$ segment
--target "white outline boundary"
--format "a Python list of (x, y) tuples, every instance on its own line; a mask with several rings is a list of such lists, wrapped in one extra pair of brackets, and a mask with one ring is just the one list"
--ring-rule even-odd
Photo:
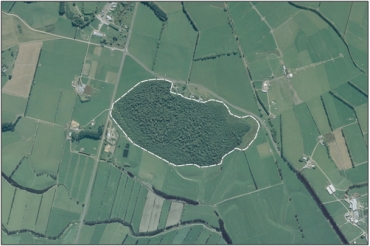
[[(210, 167), (217, 166), (222, 164), (223, 160), (227, 155), (232, 153), (235, 150), (244, 151), (253, 143), (257, 136), (260, 128), (260, 123), (251, 115), (246, 115), (241, 117), (236, 115), (232, 114), (228, 106), (223, 102), (218, 100), (212, 99), (210, 99), (206, 101), (202, 101), (190, 98), (185, 97), (181, 94), (172, 92), (172, 87), (173, 89), (174, 82), (171, 81), (163, 78), (160, 78), (156, 79), (150, 79), (144, 80), (139, 82), (129, 90), (116, 100), (115, 100), (111, 106), (110, 111), (110, 116), (116, 124), (124, 134), (127, 139), (134, 145), (151, 154), (164, 161), (173, 166), (177, 167), (193, 165), (199, 168), (205, 168)], [(181, 96), (182, 97), (188, 100), (192, 100), (195, 101), (199, 103), (206, 103), (210, 101), (221, 103), (226, 107), (230, 115), (231, 115), (238, 118), (246, 118), (250, 117), (252, 118), (257, 122), (258, 126), (255, 137), (253, 139), (246, 148), (242, 149), (235, 147), (234, 149), (222, 156), (220, 163), (204, 166), (200, 166), (196, 164), (181, 164), (177, 165), (172, 163), (153, 153), (143, 148), (132, 141), (121, 127), (112, 116), (113, 105), (137, 86), (142, 83), (146, 82), (150, 82), (148, 81), (166, 81), (170, 83), (171, 83), (170, 93)]]

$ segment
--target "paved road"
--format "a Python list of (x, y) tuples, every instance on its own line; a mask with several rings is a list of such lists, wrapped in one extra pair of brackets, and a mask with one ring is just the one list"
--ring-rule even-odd
[[(97, 155), (92, 173), (87, 191), (85, 198), (84, 204), (85, 204), (83, 211), (80, 218), (80, 222), (76, 238), (75, 239), (74, 243), (77, 244), (80, 235), (81, 229), (84, 223), (85, 216), (89, 206), (89, 202), (97, 170), (99, 162), (101, 152), (108, 123), (110, 119), (110, 117), (108, 114), (105, 125), (103, 133), (103, 136), (98, 149)], [(134, 24), (135, 19), (137, 10), (138, 2), (135, 5), (135, 7), (133, 15), (129, 32), (125, 48), (121, 62), (119, 71), (117, 79), (111, 100), (111, 104), (113, 104), (116, 92), (118, 87), (119, 81), (119, 79), (121, 75), (124, 64), (125, 59), (127, 54), (127, 50), (131, 36), (131, 31)]]

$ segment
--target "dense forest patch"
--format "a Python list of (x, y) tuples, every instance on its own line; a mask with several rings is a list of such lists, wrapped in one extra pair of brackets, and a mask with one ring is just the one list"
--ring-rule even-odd
[(114, 104), (112, 115), (125, 132), (134, 142), (142, 147), (174, 164), (196, 164), (202, 166), (216, 164), (220, 162), (223, 156), (241, 144), (245, 135), (250, 131), (251, 127), (246, 118), (242, 119), (230, 115), (227, 109), (223, 104), (216, 102), (199, 103), (195, 101), (188, 100), (176, 95), (170, 93), (171, 83), (164, 81), (153, 81), (141, 83)]

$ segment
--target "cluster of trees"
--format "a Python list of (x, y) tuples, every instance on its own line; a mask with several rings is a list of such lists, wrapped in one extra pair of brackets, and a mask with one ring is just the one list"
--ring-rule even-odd
[(154, 2), (140, 2), (143, 4), (147, 6), (154, 11), (154, 12), (158, 18), (162, 21), (167, 21), (168, 17), (167, 18), (167, 13), (159, 6)]
[(237, 55), (240, 52), (236, 51), (232, 51), (232, 52), (223, 53), (208, 55), (204, 56), (194, 59), (194, 61), (202, 61), (210, 59), (214, 59), (218, 57), (223, 56)]
[(22, 116), (18, 116), (14, 122), (2, 122), (2, 132), (12, 131), (12, 133), (15, 129), (15, 127), (18, 122)]
[(59, 15), (62, 16), (65, 14), (65, 8), (66, 10), (65, 3), (66, 2), (59, 2)]
[(181, 2), (182, 6), (182, 10), (183, 12), (186, 16), (193, 28), (197, 33), (199, 29), (198, 28), (196, 24), (192, 19), (186, 9), (184, 5), (184, 2)]
[(94, 140), (100, 140), (103, 133), (104, 127), (103, 123), (102, 125), (99, 126), (97, 130), (81, 130), (81, 131), (77, 133), (78, 132), (73, 132), (71, 137), (72, 141), (78, 141), (82, 139), (86, 138)]
[(239, 119), (229, 114), (225, 106), (217, 102), (200, 103), (186, 99), (170, 93), (170, 88), (171, 84), (165, 81), (155, 81), (142, 83), (115, 104), (113, 110), (112, 115), (134, 142), (148, 150), (175, 164), (186, 164), (191, 163), (201, 165), (208, 165), (220, 163), (222, 156), (241, 144), (243, 136), (250, 130), (250, 126), (245, 119)]
[(199, 203), (200, 202), (196, 201), (186, 198), (183, 197), (170, 195), (163, 192), (157, 189), (153, 186), (152, 185), (153, 192), (159, 196), (160, 196), (166, 199), (171, 200), (183, 201), (189, 204), (194, 205), (198, 205)]

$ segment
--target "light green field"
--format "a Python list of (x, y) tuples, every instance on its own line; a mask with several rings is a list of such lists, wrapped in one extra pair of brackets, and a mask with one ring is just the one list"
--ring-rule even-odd
[(138, 177), (142, 180), (146, 182), (148, 182), (155, 186), (158, 189), (162, 189), (164, 180), (167, 172), (169, 164), (149, 153), (145, 151), (143, 151)]
[(152, 69), (153, 64), (157, 48), (157, 44), (159, 40), (162, 26), (162, 23), (155, 14), (149, 7), (142, 4), (139, 4), (137, 11), (134, 25), (132, 30), (132, 34), (130, 42), (129, 50), (131, 54), (139, 59), (144, 65), (150, 69)]
[(367, 103), (355, 108), (357, 118), (360, 125), (361, 129), (363, 133), (367, 133), (368, 131), (368, 103)]
[(256, 81), (262, 81), (266, 79), (267, 79), (273, 75), (269, 64), (267, 59), (260, 59), (259, 61), (249, 64), (249, 68), (251, 72), (253, 80)]
[(111, 167), (110, 175), (108, 176), (107, 183), (105, 189), (104, 196), (102, 196), (101, 210), (100, 211), (99, 220), (102, 220), (109, 219), (111, 214), (112, 208), (115, 198), (116, 191), (117, 189), (117, 185), (116, 185), (119, 181), (121, 175), (122, 174), (115, 169), (117, 168)]
[(20, 3), (16, 3), (11, 12), (16, 14), (22, 18), (27, 24), (36, 29), (44, 30), (45, 27), (49, 25), (55, 24), (58, 18), (58, 11), (59, 3), (55, 2), (40, 2), (32, 3), (28, 4), (23, 2), (18, 2)]
[(62, 154), (62, 150), (64, 145), (65, 140), (65, 136), (64, 132), (62, 128), (58, 126), (54, 126), (47, 124), (39, 123), (37, 133), (35, 144), (31, 155), (29, 159), (30, 166), (37, 172), (43, 173), (43, 172), (51, 174), (56, 175)]
[(166, 12), (169, 14), (173, 12), (174, 12), (178, 11), (182, 9), (181, 3), (179, 2), (158, 2), (157, 4)]
[(99, 225), (95, 225), (94, 231), (91, 238), (90, 243), (91, 244), (97, 244), (99, 243), (102, 236), (106, 228), (107, 224), (97, 224)]
[[(6, 15), (5, 12), (2, 16), (2, 23), (4, 23), (4, 26), (2, 30), (2, 50), (13, 46), (22, 42), (26, 42), (38, 40), (42, 41), (43, 40), (55, 39), (56, 38), (48, 34), (35, 32), (29, 29), (19, 18), (12, 16)], [(23, 32), (21, 34), (19, 31), (19, 26)], [(23, 4), (22, 2), (18, 4)]]
[(57, 236), (68, 226), (70, 222), (78, 222), (78, 221), (80, 217), (80, 213), (72, 212), (65, 210), (53, 207), (51, 210), (50, 215), (48, 226), (46, 232), (47, 235), (53, 236)]
[(290, 109), (294, 106), (293, 97), (293, 93), (289, 88), (287, 85), (288, 81), (286, 78), (280, 78), (275, 80), (269, 88), (268, 92), (270, 104), (270, 112), (276, 115), (278, 115), (285, 111), (285, 110)]
[(17, 115), (23, 115), (26, 107), (27, 101), (27, 99), (10, 95), (3, 93), (2, 94), (2, 109), (1, 114), (2, 118), (2, 122), (12, 122), (16, 119)]
[(311, 115), (308, 107), (306, 103), (302, 103), (302, 104), (297, 105), (294, 107), (294, 111), (301, 130), (302, 136), (304, 140), (304, 153), (307, 155), (311, 155), (311, 154), (314, 149), (314, 148), (318, 141), (317, 140), (320, 134), (314, 121)]
[(157, 55), (156, 62), (154, 68), (155, 72), (168, 77), (185, 81), (187, 80), (190, 67), (194, 51), (196, 39), (196, 33), (191, 26), (185, 15), (181, 12), (176, 12), (168, 16), (168, 24), (163, 31), (162, 36)]
[[(198, 84), (202, 86), (226, 100), (232, 104), (252, 112), (258, 115), (258, 110), (250, 82), (242, 61), (238, 56), (222, 56), (214, 59), (203, 61), (194, 62), (190, 82), (196, 85)], [(230, 78), (234, 78), (231, 81)]]
[(352, 162), (356, 165), (367, 161), (368, 159), (368, 150), (358, 124), (353, 124), (343, 128), (343, 133), (346, 140), (346, 144), (348, 147)]
[[(147, 197), (148, 189), (141, 185), (140, 191), (138, 195), (135, 207), (135, 210), (131, 220), (131, 223), (135, 232), (139, 232), (139, 228), (145, 203)], [(166, 203), (167, 199), (163, 202)], [(163, 205), (162, 208), (163, 210)]]
[(223, 54), (234, 51), (238, 51), (237, 46), (230, 27), (228, 26), (223, 26), (217, 27), (211, 29), (205, 30), (200, 31), (200, 35), (196, 50), (195, 59), (205, 56), (213, 54)]
[(168, 200), (164, 200), (162, 207), (160, 218), (158, 225), (158, 229), (162, 229), (165, 228), (167, 219), (169, 212), (171, 204), (171, 201)]
[[(1, 181), (2, 187), (1, 186), (2, 200), (2, 205), (1, 209), (2, 217), (2, 224), (6, 225), (8, 222), (8, 220), (12, 207), (13, 200), (16, 188), (12, 186), (11, 186), (3, 177)], [(2, 199), (5, 198), (6, 196), (6, 199)]]
[(107, 225), (103, 234), (101, 238), (99, 243), (102, 244), (121, 244), (126, 235), (129, 233), (129, 227), (123, 226), (122, 224), (118, 223), (112, 223)]
[(330, 19), (342, 34), (345, 32), (346, 24), (349, 17), (351, 5), (351, 3), (347, 2), (343, 2), (329, 3), (331, 4), (324, 2), (326, 3), (324, 3), (320, 5), (320, 9), (319, 11), (326, 17)]
[(115, 99), (117, 99), (120, 97), (135, 85), (141, 81), (147, 79), (153, 78), (153, 76), (143, 68), (134, 60), (129, 56), (126, 56), (124, 66), (122, 70), (122, 74), (118, 82), (118, 87), (116, 93)]
[(126, 221), (130, 223), (132, 222), (132, 220), (134, 213), (136, 209), (137, 202), (137, 198), (139, 194), (141, 186), (139, 182), (135, 182), (130, 197), (130, 202), (127, 211), (126, 210), (125, 221)]
[(2, 133), (2, 145), (1, 149), (2, 153), (2, 171), (5, 175), (9, 176), (22, 159), (23, 157), (27, 155), (31, 152), (37, 127), (37, 122), (28, 118), (22, 117), (18, 122), (15, 128), (15, 132), (6, 132)]
[(275, 29), (278, 27), (287, 20), (296, 14), (299, 10), (285, 2), (257, 2), (259, 3), (254, 3), (254, 4), (260, 13), (265, 17), (267, 22), (270, 24), (273, 29)]
[(48, 225), (49, 217), (56, 189), (55, 187), (51, 188), (47, 192), (42, 195), (42, 201), (40, 205), (39, 212), (35, 226), (35, 231), (42, 234), (45, 234)]
[(368, 100), (367, 96), (366, 96), (360, 92), (348, 83), (345, 83), (340, 86), (334, 89), (333, 92), (335, 92), (341, 98), (347, 102), (353, 107), (357, 107), (361, 105), (366, 103)]
[(24, 187), (27, 187), (38, 190), (42, 190), (47, 188), (55, 184), (57, 180), (55, 180), (46, 174), (41, 175), (37, 176), (33, 169), (31, 167), (28, 161), (28, 158), (25, 158), (12, 176), (12, 179), (20, 185)]
[(72, 38), (74, 38), (76, 30), (77, 27), (73, 27), (71, 24), (71, 20), (70, 20), (65, 17), (60, 17), (57, 20), (56, 24), (55, 22), (55, 28), (53, 33), (62, 36)]
[(326, 115), (325, 110), (324, 108), (320, 97), (315, 97), (307, 102), (307, 105), (312, 116), (317, 126), (319, 131), (320, 131), (321, 135), (328, 133), (332, 130), (331, 129), (329, 125), (328, 119)]
[(183, 211), (183, 216), (182, 214), (181, 220), (182, 222), (195, 220), (196, 219), (201, 219), (205, 221), (214, 227), (219, 227), (218, 218), (214, 211), (214, 210), (215, 209), (210, 206), (196, 206), (188, 205), (186, 204)]
[(257, 13), (252, 7), (251, 3), (247, 2), (231, 2), (228, 3), (230, 15), (233, 20), (234, 25), (236, 32), (239, 37), (239, 42), (247, 61), (250, 63), (258, 60), (267, 56), (272, 53), (278, 54), (276, 49), (276, 45), (272, 35), (271, 36), (270, 30), (266, 23), (261, 21), (261, 17)]
[(296, 169), (300, 169), (304, 164), (297, 162), (302, 156), (304, 152), (304, 148), (302, 136), (300, 127), (298, 121), (297, 122), (293, 109), (285, 111), (282, 115), (282, 154), (293, 164)]

